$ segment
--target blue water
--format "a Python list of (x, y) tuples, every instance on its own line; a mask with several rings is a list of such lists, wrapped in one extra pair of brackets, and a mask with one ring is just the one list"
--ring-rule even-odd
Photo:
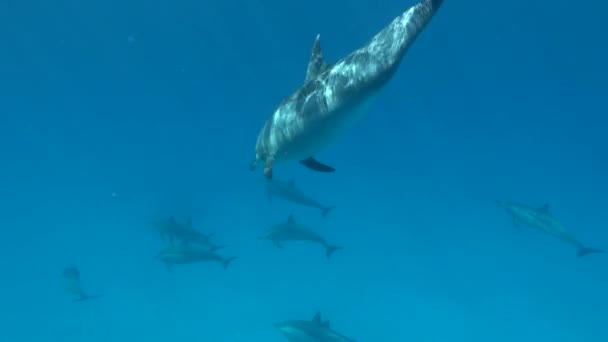
[[(581, 3), (559, 0), (447, 1), (410, 50), (397, 73), (362, 120), (316, 157), (338, 169), (334, 174), (318, 174), (294, 163), (276, 167), (276, 177), (291, 178), (310, 195), (338, 208), (324, 219), (317, 211), (278, 200), (267, 203), (261, 171), (249, 172), (258, 130), (280, 100), (302, 84), (313, 39), (320, 32), (325, 58), (331, 63), (358, 47), (416, 1), (281, 1), (275, 0), (149, 1), (1, 0), (0, 5), (0, 271), (0, 341), (34, 341), (287, 341), (272, 324), (286, 319), (310, 319), (318, 310), (338, 331), (359, 341), (608, 341), (608, 273), (606, 253), (578, 259), (572, 247), (536, 230), (514, 228), (509, 217), (493, 201), (501, 198), (541, 206), (546, 202), (568, 230), (589, 246), (608, 250), (608, 182), (607, 91), (606, 4), (596, 1)], [(164, 244), (146, 222), (172, 215), (192, 218), (195, 226), (228, 246), (222, 254), (240, 257), (226, 270), (212, 263), (181, 266), (171, 275), (155, 257)], [(280, 250), (256, 238), (270, 225), (285, 221), (290, 214), (344, 248), (327, 260), (319, 247), (294, 243)], [(60, 273), (69, 264), (79, 267), (85, 290), (105, 297), (76, 304), (62, 287)]]

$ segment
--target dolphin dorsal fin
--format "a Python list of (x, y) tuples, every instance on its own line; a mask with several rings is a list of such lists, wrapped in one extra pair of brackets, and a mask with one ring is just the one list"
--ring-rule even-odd
[(295, 220), (293, 216), (293, 214), (290, 214), (287, 221), (288, 224), (295, 224)]
[(319, 325), (323, 325), (321, 320), (321, 316), (320, 312), (317, 312), (313, 318), (312, 321), (317, 324)]
[(320, 34), (318, 34), (313, 45), (307, 69), (307, 71), (304, 83), (308, 83), (308, 82), (316, 77), (326, 70), (329, 66), (325, 63), (322, 52), (320, 42)]
[(546, 214), (550, 214), (550, 208), (548, 204), (547, 203), (545, 204), (541, 207), (540, 206), (540, 211)]

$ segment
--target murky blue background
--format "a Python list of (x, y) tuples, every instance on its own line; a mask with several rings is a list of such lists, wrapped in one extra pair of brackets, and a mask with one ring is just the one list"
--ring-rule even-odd
[[(293, 163), (274, 170), (278, 179), (294, 178), (297, 185), (324, 203), (338, 206), (325, 220), (315, 211), (278, 200), (267, 203), (261, 172), (248, 171), (258, 130), (281, 99), (302, 84), (313, 39), (320, 32), (326, 60), (334, 62), (365, 42), (415, 1), (153, 0), (149, 1), (1, 0), (0, 5), (0, 337), (1, 341), (287, 341), (271, 324), (284, 319), (309, 319), (319, 310), (335, 329), (360, 341), (608, 341), (608, 257), (600, 254), (578, 259), (574, 248), (537, 231), (514, 229), (509, 217), (493, 203), (497, 199), (509, 199), (539, 206), (546, 203), (567, 228), (591, 247), (608, 249), (608, 185), (607, 90), (606, 5), (598, 1), (447, 1), (408, 53), (397, 74), (362, 121), (316, 157), (337, 168), (336, 174), (318, 174)], [(163, 243), (146, 222), (171, 215), (191, 217), (199, 230), (216, 233), (218, 241), (229, 245), (222, 254), (240, 257), (226, 271), (216, 264), (187, 265), (170, 275), (155, 256)], [(268, 226), (286, 220), (290, 213), (344, 248), (327, 261), (319, 247), (295, 243), (281, 250), (256, 237)], [(86, 290), (105, 295), (104, 299), (74, 304), (61, 286), (60, 274), (67, 265), (78, 265)]]

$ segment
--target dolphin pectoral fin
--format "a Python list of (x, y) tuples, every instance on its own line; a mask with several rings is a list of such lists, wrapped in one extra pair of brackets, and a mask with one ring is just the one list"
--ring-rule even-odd
[(334, 209), (335, 209), (335, 206), (327, 206), (329, 207), (324, 207), (321, 209), (322, 217), (326, 217), (328, 213)]
[(273, 244), (278, 248), (283, 248), (283, 247), (279, 241), (277, 240), (272, 240)]
[(237, 259), (239, 257), (231, 257), (226, 259), (225, 258), (222, 262), (222, 265), (224, 269), (227, 269), (231, 262)]
[(334, 252), (340, 249), (342, 249), (342, 247), (336, 246), (327, 246), (326, 249), (326, 258), (329, 259)]
[(274, 157), (270, 157), (266, 159), (263, 174), (264, 172), (264, 176), (268, 179), (272, 179), (273, 175), (273, 171)]
[(172, 264), (168, 263), (165, 263), (166, 268), (168, 272), (173, 274), (174, 273), (174, 269)]
[(306, 167), (319, 172), (323, 172), (327, 173), (336, 171), (334, 170), (336, 169), (332, 167), (321, 163), (312, 157), (299, 161)]

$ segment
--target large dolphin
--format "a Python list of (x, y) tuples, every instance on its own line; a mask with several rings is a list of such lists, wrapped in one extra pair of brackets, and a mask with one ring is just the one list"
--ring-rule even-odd
[(540, 230), (576, 247), (578, 251), (576, 256), (581, 257), (593, 253), (603, 253), (602, 250), (585, 247), (582, 243), (577, 240), (574, 236), (567, 232), (560, 222), (552, 215), (548, 205), (546, 204), (538, 208), (523, 204), (513, 202), (496, 200), (497, 204), (506, 210), (511, 216), (515, 226), (519, 226), (523, 224)]
[(381, 88), (392, 78), (406, 52), (442, 4), (443, 0), (422, 0), (396, 18), (387, 26), (379, 32), (365, 45), (333, 64), (325, 64), (320, 45), (320, 35), (316, 36), (303, 85), (282, 101), (260, 130), (255, 149), (256, 156), (249, 168), (254, 171), (258, 163), (264, 163), (264, 175), (268, 178), (272, 178), (273, 165), (279, 162), (297, 160), (307, 167), (320, 172), (333, 172), (334, 168), (323, 164), (314, 159), (314, 155), (331, 142), (349, 123), (353, 123), (358, 119)]
[(305, 194), (295, 186), (295, 183), (293, 179), (286, 181), (280, 181), (276, 179), (269, 179), (266, 183), (267, 195), (270, 202), (273, 196), (277, 196), (301, 205), (320, 209), (323, 217), (325, 217), (336, 206), (325, 206)]
[(287, 222), (274, 225), (267, 230), (264, 235), (259, 237), (259, 239), (266, 239), (272, 241), (275, 246), (279, 248), (282, 248), (281, 242), (288, 241), (307, 241), (320, 244), (326, 249), (326, 257), (328, 258), (337, 250), (342, 248), (340, 247), (331, 245), (322, 237), (317, 233), (313, 231), (309, 228), (303, 225), (296, 223), (292, 214), (288, 218)]
[(287, 338), (289, 342), (354, 342), (356, 341), (343, 335), (331, 329), (329, 321), (322, 321), (319, 313), (317, 313), (312, 320), (291, 320), (275, 323), (275, 327)]

